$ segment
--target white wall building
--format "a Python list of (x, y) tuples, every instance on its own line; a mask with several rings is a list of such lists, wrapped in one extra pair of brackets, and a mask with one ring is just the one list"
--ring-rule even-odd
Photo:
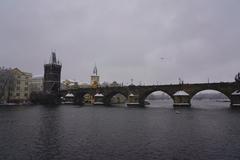
[(43, 91), (43, 78), (44, 80), (43, 75), (34, 75), (31, 80), (30, 85), (30, 91), (33, 92), (39, 92)]

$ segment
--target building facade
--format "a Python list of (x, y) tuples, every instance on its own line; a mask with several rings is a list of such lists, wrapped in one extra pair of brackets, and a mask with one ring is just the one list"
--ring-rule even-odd
[(71, 80), (64, 80), (62, 83), (62, 88), (67, 89), (75, 89), (79, 88), (79, 85), (77, 81)]
[(43, 76), (41, 75), (36, 75), (32, 77), (30, 84), (30, 90), (31, 94), (33, 92), (42, 92), (43, 90)]
[(21, 103), (23, 103), (29, 101), (30, 93), (30, 83), (32, 78), (32, 74), (30, 73), (24, 72), (17, 68), (13, 69), (12, 68), (11, 72), (14, 78), (14, 82), (12, 88), (6, 90), (5, 94), (5, 98), (6, 102)]

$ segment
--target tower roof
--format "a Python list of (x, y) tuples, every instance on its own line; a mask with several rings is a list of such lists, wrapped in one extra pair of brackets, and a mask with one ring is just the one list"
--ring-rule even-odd
[(53, 52), (52, 51), (50, 59), (50, 63), (55, 64), (57, 63), (56, 54), (57, 53)]
[(51, 55), (49, 60), (49, 64), (55, 64), (60, 65), (62, 64), (58, 61), (56, 56), (56, 52), (51, 52)]

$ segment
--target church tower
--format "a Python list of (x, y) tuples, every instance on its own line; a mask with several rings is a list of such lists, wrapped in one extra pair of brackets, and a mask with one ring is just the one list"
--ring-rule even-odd
[(99, 77), (98, 72), (96, 64), (95, 65), (93, 71), (93, 73), (91, 77), (91, 82), (90, 83), (91, 87), (96, 88), (100, 85), (99, 80), (100, 82), (100, 75)]

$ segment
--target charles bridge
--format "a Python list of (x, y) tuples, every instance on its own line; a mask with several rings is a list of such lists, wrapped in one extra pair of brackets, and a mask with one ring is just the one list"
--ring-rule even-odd
[[(137, 95), (137, 98), (133, 101), (140, 106), (145, 106), (145, 100), (147, 96), (156, 91), (161, 91), (169, 95), (173, 100), (175, 106), (191, 106), (191, 100), (193, 96), (202, 91), (207, 90), (213, 90), (218, 91), (225, 95), (230, 100), (232, 105), (235, 105), (239, 103), (239, 94), (236, 92), (238, 87), (235, 82), (230, 82), (228, 83), (224, 82), (219, 83), (210, 83), (188, 84), (178, 84), (164, 85), (142, 86), (134, 86), (134, 85), (119, 87), (110, 87), (88, 88), (84, 88), (64, 90), (60, 90), (61, 97), (69, 93), (74, 94), (74, 103), (82, 105), (84, 104), (84, 95), (88, 94), (94, 97), (94, 95), (99, 94), (103, 95), (102, 101), (104, 105), (111, 105), (111, 100), (113, 96), (117, 94), (121, 94), (125, 96), (129, 100), (130, 95)], [(184, 92), (186, 94), (180, 94)]]
[[(44, 75), (43, 92), (35, 93), (31, 94), (31, 101), (34, 103), (39, 103), (52, 104), (61, 103), (61, 98), (65, 98), (67, 94), (71, 94), (73, 103), (75, 104), (84, 105), (84, 95), (89, 94), (94, 99), (94, 103), (97, 104), (111, 105), (111, 100), (114, 95), (119, 94), (124, 95), (127, 99), (127, 104), (132, 105), (141, 106), (145, 106), (146, 101), (145, 100), (147, 96), (156, 91), (161, 91), (166, 93), (172, 98), (174, 102), (174, 106), (191, 106), (191, 100), (193, 96), (202, 91), (207, 90), (213, 90), (218, 91), (222, 93), (227, 97), (228, 97), (231, 103), (231, 106), (240, 106), (240, 72), (235, 78), (235, 82), (206, 83), (192, 84), (182, 84), (184, 83), (176, 84), (164, 85), (142, 86), (137, 86), (133, 85), (118, 87), (95, 87), (72, 89), (64, 90), (60, 90), (61, 82), (61, 72), (62, 64), (56, 59), (56, 55), (53, 51), (49, 63), (44, 65)], [(95, 69), (95, 74), (98, 71)]]

